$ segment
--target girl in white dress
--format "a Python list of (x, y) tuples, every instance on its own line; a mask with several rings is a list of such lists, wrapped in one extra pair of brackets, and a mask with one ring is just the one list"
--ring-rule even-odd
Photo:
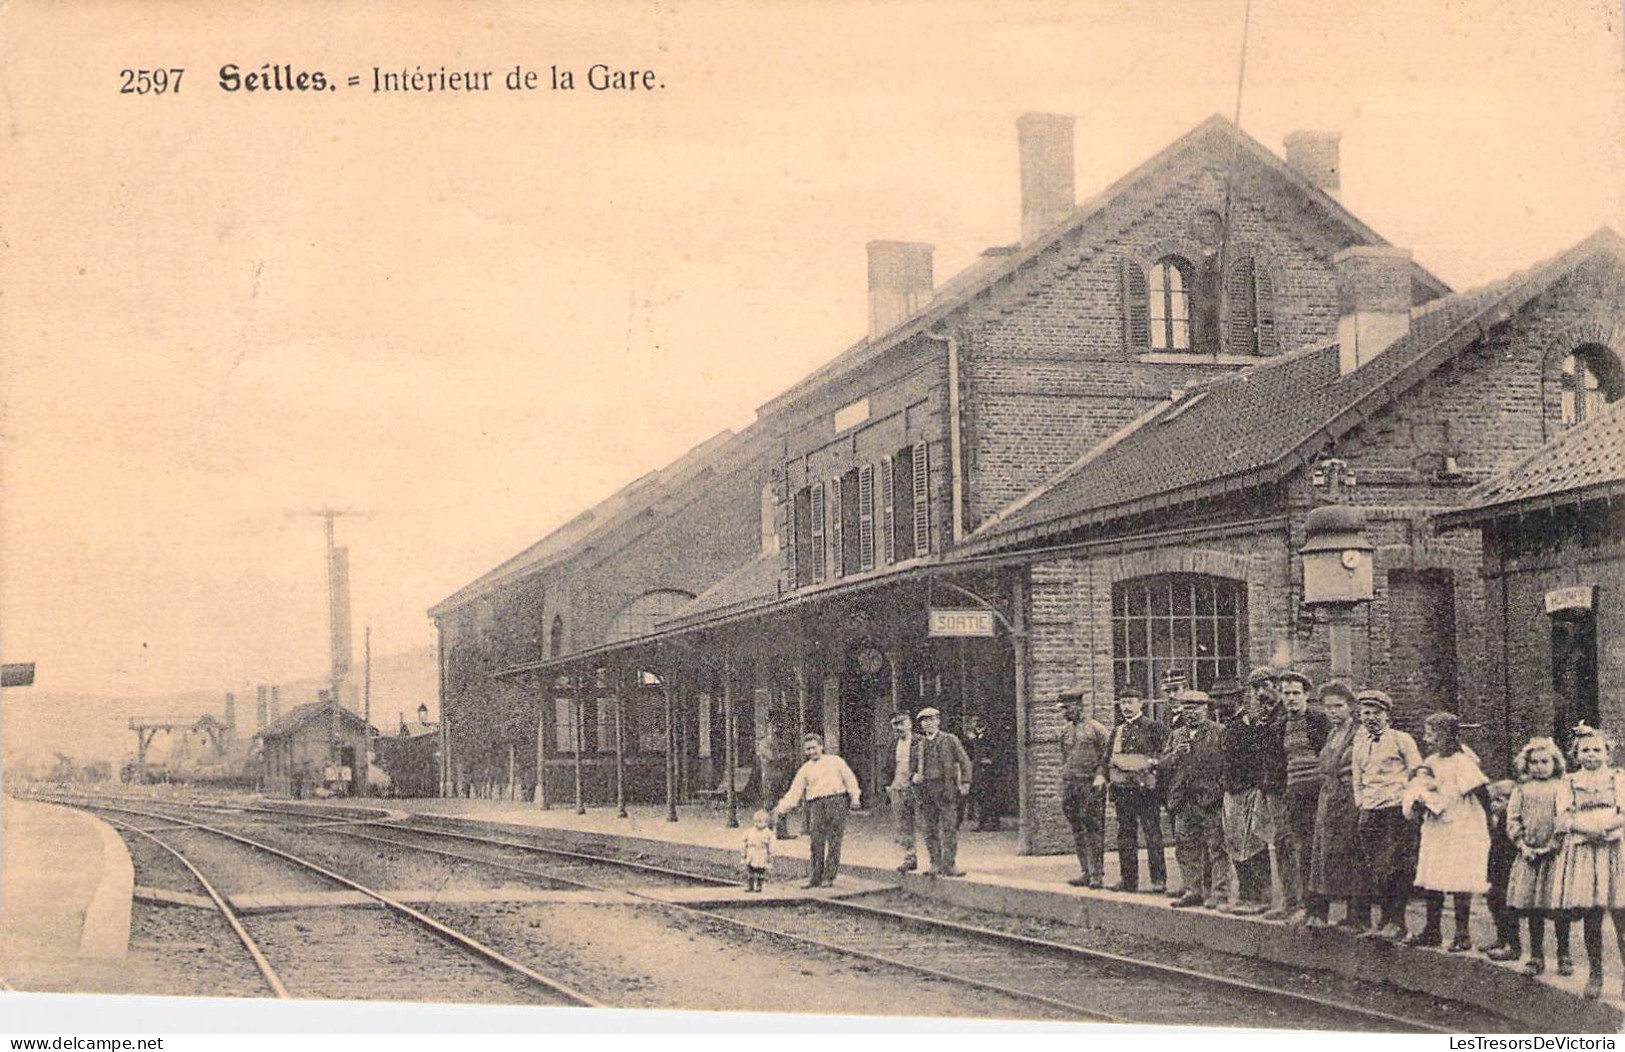
[(1490, 839), (1487, 781), (1474, 756), (1460, 741), (1458, 716), (1447, 712), (1435, 712), (1424, 723), (1424, 747), (1431, 751), (1405, 795), (1406, 808), (1422, 817), (1421, 839), (1414, 885), (1424, 890), (1427, 910), (1425, 927), (1406, 940), (1406, 945), (1432, 947), (1441, 946), (1441, 922), (1445, 894), (1453, 895), (1455, 930), (1448, 952), (1463, 952), (1473, 947), (1468, 929), (1473, 895), (1488, 891), (1487, 868)]
[(1594, 1000), (1600, 996), (1603, 976), (1602, 926), (1604, 913), (1611, 913), (1621, 954), (1625, 960), (1625, 863), (1622, 859), (1621, 839), (1625, 829), (1625, 776), (1609, 767), (1610, 743), (1602, 731), (1583, 725), (1576, 728), (1572, 748), (1579, 768), (1568, 775), (1558, 794), (1556, 828), (1564, 837), (1552, 885), (1553, 908), (1575, 911), (1581, 917), (1590, 973), (1584, 996)]

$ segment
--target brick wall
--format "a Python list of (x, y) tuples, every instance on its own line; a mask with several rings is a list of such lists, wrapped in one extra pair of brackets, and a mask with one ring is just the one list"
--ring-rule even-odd
[[(961, 324), (963, 397), (966, 411), (967, 518), (970, 528), (1044, 481), (1156, 404), (1171, 390), (1235, 368), (1199, 354), (1175, 365), (1125, 347), (1121, 261), (1126, 256), (1147, 267), (1163, 254), (1176, 253), (1197, 264), (1216, 247), (1202, 240), (1202, 222), (1224, 208), (1223, 171), (1209, 165), (1189, 166), (1148, 182), (1137, 198), (1111, 210), (1112, 228), (1087, 223), (1044, 264), (1037, 264), (968, 310)], [(1299, 210), (1277, 184), (1243, 173), (1232, 209), (1231, 258), (1252, 254), (1272, 274), (1279, 350), (1290, 350), (1334, 337), (1340, 300), (1330, 256), (1347, 244), (1348, 235)]]

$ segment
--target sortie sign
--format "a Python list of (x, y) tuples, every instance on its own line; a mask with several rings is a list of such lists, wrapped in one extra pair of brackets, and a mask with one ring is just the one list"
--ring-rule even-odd
[(995, 623), (992, 611), (976, 609), (930, 609), (929, 614), (929, 637), (991, 637), (995, 635)]

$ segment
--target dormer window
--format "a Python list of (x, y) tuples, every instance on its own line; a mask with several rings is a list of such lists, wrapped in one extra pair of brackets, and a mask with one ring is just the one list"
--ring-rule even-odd
[(1192, 269), (1188, 262), (1176, 256), (1166, 256), (1156, 262), (1149, 273), (1150, 336), (1152, 349), (1158, 351), (1189, 351), (1191, 347), (1190, 293)]
[(1616, 359), (1601, 347), (1584, 347), (1570, 354), (1563, 360), (1560, 393), (1560, 413), (1563, 426), (1573, 426), (1596, 416), (1605, 405), (1618, 399), (1625, 391), (1625, 381)]

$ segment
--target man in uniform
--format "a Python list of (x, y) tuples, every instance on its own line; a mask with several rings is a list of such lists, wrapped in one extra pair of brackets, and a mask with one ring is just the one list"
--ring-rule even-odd
[(806, 760), (798, 770), (787, 793), (773, 809), (772, 818), (776, 821), (790, 810), (803, 803), (807, 804), (811, 839), (809, 877), (803, 888), (833, 885), (839, 869), (842, 844), (848, 811), (860, 803), (860, 787), (855, 775), (839, 756), (824, 752), (821, 735), (807, 734), (804, 739), (804, 753)]
[(1229, 866), (1224, 847), (1223, 817), (1223, 754), (1220, 727), (1210, 719), (1210, 697), (1202, 691), (1184, 690), (1173, 698), (1179, 720), (1159, 765), (1167, 806), (1173, 821), (1177, 860), (1182, 874), (1183, 892), (1171, 905), (1175, 908), (1203, 907), (1217, 908), (1228, 884)]
[(1115, 807), (1120, 880), (1111, 890), (1135, 892), (1139, 884), (1139, 835), (1142, 830), (1146, 843), (1152, 890), (1159, 894), (1166, 891), (1166, 863), (1161, 824), (1161, 797), (1157, 787), (1157, 762), (1166, 749), (1169, 733), (1167, 728), (1144, 715), (1143, 700), (1135, 694), (1119, 698), (1118, 704), (1123, 718), (1112, 733), (1108, 763), (1108, 778)]
[(1104, 872), (1104, 832), (1107, 773), (1111, 731), (1087, 713), (1081, 688), (1061, 693), (1059, 702), (1068, 725), (1063, 735), (1062, 796), (1064, 814), (1072, 831), (1081, 874), (1067, 882), (1073, 886), (1102, 887)]
[(893, 778), (887, 789), (895, 823), (896, 842), (904, 850), (904, 857), (897, 868), (900, 873), (917, 870), (916, 827), (916, 798), (911, 781), (915, 740), (911, 718), (908, 713), (899, 711), (892, 714), (891, 725), (895, 738), (893, 758)]
[(963, 876), (965, 872), (956, 867), (957, 839), (957, 809), (960, 798), (968, 794), (973, 774), (971, 761), (959, 739), (953, 734), (940, 730), (940, 712), (934, 708), (925, 708), (918, 715), (920, 733), (914, 747), (914, 772), (911, 777), (920, 821), (923, 828), (933, 874), (952, 877)]

